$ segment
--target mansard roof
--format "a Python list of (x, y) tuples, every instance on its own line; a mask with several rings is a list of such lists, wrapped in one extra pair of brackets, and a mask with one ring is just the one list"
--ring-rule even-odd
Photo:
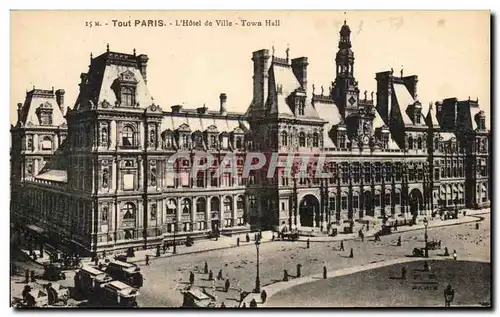
[(59, 106), (56, 100), (54, 89), (50, 90), (36, 89), (33, 86), (33, 89), (26, 93), (26, 97), (24, 102), (20, 108), (20, 116), (18, 119), (17, 126), (40, 126), (39, 118), (37, 114), (37, 108), (52, 109), (52, 124), (49, 126), (57, 127), (66, 123), (62, 109), (65, 105)]
[(91, 64), (88, 72), (81, 75), (82, 82), (80, 85), (80, 92), (75, 105), (75, 110), (83, 110), (88, 109), (103, 102), (107, 102), (111, 105), (115, 105), (119, 101), (113, 88), (117, 81), (124, 81), (136, 85), (136, 97), (135, 101), (138, 109), (145, 109), (154, 102), (139, 68), (139, 61), (144, 55), (135, 56), (135, 55), (112, 52), (109, 51), (91, 60)]

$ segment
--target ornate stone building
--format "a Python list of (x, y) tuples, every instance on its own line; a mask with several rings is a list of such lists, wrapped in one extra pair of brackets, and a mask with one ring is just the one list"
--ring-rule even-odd
[[(77, 248), (83, 253), (155, 246), (175, 236), (202, 236), (213, 230), (232, 231), (280, 226), (299, 227), (322, 227), (339, 225), (347, 219), (432, 216), (442, 207), (476, 208), (490, 204), (490, 179), (489, 132), (486, 128), (484, 112), (480, 111), (477, 101), (448, 99), (432, 104), (421, 104), (417, 92), (418, 76), (395, 75), (393, 71), (376, 73), (377, 93), (361, 95), (354, 74), (355, 60), (351, 45), (349, 27), (345, 23), (340, 30), (339, 49), (335, 58), (335, 78), (327, 89), (314, 87), (308, 92), (307, 57), (290, 58), (288, 48), (284, 58), (276, 57), (274, 51), (260, 50), (253, 53), (253, 102), (245, 113), (230, 113), (226, 94), (220, 94), (220, 111), (209, 111), (205, 106), (189, 109), (176, 105), (167, 110), (155, 104), (147, 86), (148, 56), (107, 51), (91, 60), (88, 72), (81, 74), (80, 92), (75, 104), (62, 118), (64, 91), (34, 90), (28, 93), (25, 104), (18, 106), (18, 123), (12, 129), (12, 214), (15, 221), (29, 225), (47, 236)], [(268, 179), (265, 167), (243, 178), (242, 165), (250, 151), (277, 155), (284, 161), (289, 153), (310, 157), (306, 176), (286, 175), (281, 167)], [(189, 173), (195, 156), (199, 152), (212, 154), (216, 159), (210, 168), (191, 177)], [(216, 171), (227, 153), (236, 158), (238, 175), (224, 174), (217, 176)], [(315, 166), (322, 163), (321, 155), (332, 176), (325, 178), (315, 177)], [(174, 178), (167, 168), (167, 160), (173, 155), (183, 154), (173, 165), (180, 177)]]

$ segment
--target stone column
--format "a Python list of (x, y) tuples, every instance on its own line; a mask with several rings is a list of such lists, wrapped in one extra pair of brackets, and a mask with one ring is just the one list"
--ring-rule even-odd
[(144, 175), (143, 170), (143, 161), (141, 157), (139, 155), (138, 160), (138, 175), (137, 179), (138, 181), (136, 187), (137, 191), (138, 190), (142, 189), (143, 185), (143, 179)]
[(144, 125), (141, 121), (139, 124), (139, 138), (138, 142), (139, 148), (143, 150), (145, 147), (145, 140), (144, 133), (145, 133), (144, 129)]
[(53, 145), (54, 150), (58, 148), (59, 148), (59, 138), (57, 134), (55, 134), (54, 137), (54, 142), (53, 140), (54, 145), (54, 147)]
[(219, 201), (220, 205), (219, 210), (219, 220), (220, 224), (219, 227), (220, 229), (224, 228), (224, 204), (223, 200), (224, 196), (219, 196)]
[(117, 132), (117, 128), (116, 121), (114, 120), (112, 120), (110, 124), (109, 134), (110, 140), (109, 148), (111, 149), (115, 149), (116, 147), (117, 141), (117, 137), (118, 133)]
[(205, 197), (206, 205), (205, 215), (206, 221), (206, 228), (207, 230), (211, 230), (212, 229), (211, 224), (211, 218), (210, 201), (211, 197), (210, 196), (206, 196), (208, 197)]
[(34, 134), (33, 137), (33, 150), (34, 152), (38, 151), (39, 147), (39, 143), (38, 134)]
[(238, 220), (237, 201), (238, 196), (236, 194), (233, 198), (233, 202), (232, 219), (232, 224), (233, 228), (238, 223), (237, 219)]
[(182, 198), (176, 198), (177, 200), (176, 220), (177, 224), (177, 232), (181, 232), (183, 227), (183, 223), (181, 221), (182, 212), (181, 209), (181, 204)]
[(157, 133), (156, 142), (156, 148), (157, 150), (161, 149), (161, 144), (162, 142), (161, 137), (161, 133), (160, 124), (156, 123), (158, 124), (155, 124), (156, 129)]
[(191, 213), (191, 231), (195, 231), (196, 229), (196, 215), (195, 204), (193, 198), (190, 199), (191, 203), (191, 209), (190, 207)]

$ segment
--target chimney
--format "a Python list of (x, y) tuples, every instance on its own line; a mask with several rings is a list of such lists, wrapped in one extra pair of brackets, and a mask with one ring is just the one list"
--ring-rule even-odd
[(21, 121), (22, 109), (22, 103), (18, 103), (17, 105), (17, 109), (18, 121)]
[(222, 115), (226, 115), (227, 113), (226, 103), (227, 99), (227, 95), (225, 93), (221, 93), (219, 97), (220, 101), (220, 114)]
[(291, 65), (293, 72), (295, 76), (298, 80), (304, 90), (307, 90), (307, 74), (308, 58), (306, 57), (300, 57), (291, 60)]
[(55, 91), (56, 99), (56, 101), (61, 111), (63, 111), (64, 105), (64, 100), (65, 90), (61, 89), (59, 89)]
[(270, 66), (270, 57), (269, 50), (264, 49), (257, 51), (253, 52), (252, 59), (254, 67), (253, 76), (253, 99), (252, 103), (254, 111), (261, 111), (265, 109), (265, 102), (268, 96), (268, 73)]
[(137, 57), (137, 61), (138, 67), (143, 78), (145, 83), (147, 84), (147, 63), (149, 59), (147, 55), (143, 54), (142, 54), (138, 56)]
[(403, 77), (403, 82), (406, 87), (414, 99), (417, 99), (417, 90), (418, 76), (416, 75), (411, 75), (413, 76), (409, 76)]
[(377, 88), (376, 99), (376, 107), (385, 122), (389, 122), (391, 117), (392, 97), (392, 81), (393, 79), (392, 74), (392, 70), (390, 71), (380, 72), (376, 73)]

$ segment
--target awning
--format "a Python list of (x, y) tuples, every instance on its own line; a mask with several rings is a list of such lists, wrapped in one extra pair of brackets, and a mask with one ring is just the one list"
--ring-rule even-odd
[(41, 228), (35, 225), (31, 224), (30, 224), (26, 226), (28, 227), (27, 228), (40, 234), (44, 232), (44, 229)]

